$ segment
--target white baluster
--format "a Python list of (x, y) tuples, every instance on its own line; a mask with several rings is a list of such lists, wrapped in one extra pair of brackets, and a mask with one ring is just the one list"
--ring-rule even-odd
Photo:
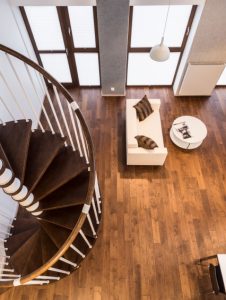
[(99, 200), (100, 198), (100, 194), (98, 181), (96, 171), (95, 174), (95, 188), (94, 186), (95, 190), (95, 195), (98, 211), (99, 215), (101, 212), (101, 205), (100, 207), (101, 201)]
[(79, 230), (79, 232), (86, 243), (91, 250), (92, 246), (86, 237), (82, 230)]
[(8, 227), (13, 228), (14, 228), (14, 225), (8, 224), (9, 223), (4, 223), (4, 221), (2, 222), (1, 220), (0, 225), (3, 226), (4, 226), (8, 228)]
[(78, 248), (71, 244), (70, 247), (71, 248), (83, 258), (85, 258), (85, 256)]
[(14, 272), (14, 269), (4, 269), (6, 268), (2, 269), (3, 272)]
[(10, 258), (10, 256), (2, 255), (0, 255), (1, 258), (8, 259)]
[(70, 260), (63, 258), (65, 257), (60, 257), (59, 260), (64, 262), (68, 264), (74, 266), (72, 267), (77, 267), (78, 265), (77, 264), (70, 261)]
[[(56, 122), (62, 138), (63, 137), (64, 137), (63, 131), (61, 126), (57, 115), (53, 104), (51, 98), (47, 87), (46, 86), (43, 76), (40, 73), (40, 77), (43, 83), (44, 88), (47, 98), (48, 101), (50, 106)], [(65, 146), (67, 146), (67, 144), (65, 141)]]
[(7, 251), (9, 249), (1, 246), (0, 245), (0, 249), (3, 250)]
[(28, 102), (28, 104), (29, 104), (32, 111), (36, 119), (36, 120), (40, 127), (43, 133), (44, 131), (45, 133), (45, 131), (40, 120), (39, 121), (39, 117), (35, 109), (31, 100), (30, 99), (30, 98), (27, 93), (21, 81), (16, 69), (15, 68), (13, 64), (10, 56), (6, 53), (6, 56), (9, 63), (19, 84), (24, 95)]
[(28, 66), (25, 62), (24, 64), (26, 69), (31, 82), (36, 95), (39, 103), (41, 106), (46, 119), (49, 126), (53, 134), (55, 134), (54, 130), (51, 123), (48, 115), (42, 101), (40, 100), (35, 84)]
[(2, 230), (0, 230), (0, 234), (9, 235), (7, 236), (12, 236), (12, 234), (4, 231)]
[(95, 230), (90, 216), (88, 212), (87, 217), (88, 221), (91, 229), (94, 236), (96, 236), (96, 231)]
[(69, 111), (72, 124), (73, 128), (76, 141), (76, 143), (77, 143), (80, 156), (80, 157), (84, 157), (83, 156), (80, 143), (78, 136), (77, 130), (76, 128), (75, 121), (73, 115), (73, 111), (69, 102), (68, 103), (68, 107)]
[(86, 161), (87, 165), (89, 162), (87, 152), (84, 138), (83, 133), (79, 119), (78, 119), (76, 115), (76, 118), (75, 118), (77, 122), (78, 129), (82, 144), (83, 151), (85, 156)]
[(48, 280), (32, 280), (23, 284), (24, 285), (38, 285), (49, 284), (50, 281)]
[(28, 121), (28, 120), (19, 102), (18, 102), (16, 97), (12, 91), (8, 83), (7, 82), (7, 81), (1, 71), (0, 72), (0, 76), (2, 79), (9, 92), (15, 103), (18, 109), (22, 115), (25, 120), (26, 118), (27, 123)]
[(97, 225), (98, 223), (99, 225), (99, 220), (96, 208), (95, 202), (93, 196), (92, 198), (92, 205), (95, 217)]
[(3, 105), (10, 116), (14, 121), (15, 122), (17, 123), (17, 121), (11, 112), (9, 108), (1, 96), (0, 95), (0, 100)]
[(53, 85), (53, 88), (54, 92), (58, 105), (60, 109), (61, 114), (64, 122), (64, 124), (66, 128), (67, 133), (73, 149), (74, 152), (75, 150), (75, 148), (69, 128), (62, 106), (58, 92), (58, 91), (55, 85)]
[(22, 275), (8, 274), (0, 274), (0, 277), (4, 277), (13, 278), (20, 278), (21, 276)]
[(17, 219), (10, 216), (6, 215), (8, 214), (2, 214), (4, 213), (0, 212), (0, 216), (5, 218), (11, 221), (15, 220)]
[(51, 271), (55, 272), (69, 275), (70, 273), (71, 272), (60, 269), (51, 267), (47, 270), (50, 271)]
[(43, 279), (46, 280), (44, 279), (51, 280), (60, 280), (60, 277), (52, 276), (41, 276), (43, 275), (36, 277), (36, 279)]
[(5, 239), (0, 238), (0, 242), (3, 242), (4, 243), (8, 241)]

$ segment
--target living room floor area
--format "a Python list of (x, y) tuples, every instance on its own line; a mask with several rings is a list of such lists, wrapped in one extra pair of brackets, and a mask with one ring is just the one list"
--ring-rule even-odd
[[(42, 287), (21, 287), (10, 290), (1, 296), (1, 300), (28, 300), (32, 299), (79, 300), (148, 300), (216, 299), (213, 296), (199, 296), (200, 292), (210, 289), (210, 283), (198, 266), (194, 264), (194, 260), (204, 256), (225, 252), (226, 238), (225, 234), (226, 222), (226, 100), (226, 88), (216, 88), (211, 97), (174, 97), (172, 88), (128, 88), (126, 97), (101, 97), (100, 89), (69, 90), (78, 102), (88, 124), (93, 138), (96, 155), (96, 165), (103, 199), (103, 218), (99, 237), (93, 250), (77, 272), (53, 285)], [(125, 98), (141, 99), (145, 93), (150, 98), (161, 98), (160, 112), (162, 123), (164, 142), (169, 151), (164, 167), (141, 166), (126, 166), (125, 116)], [(170, 141), (169, 131), (173, 120), (182, 115), (191, 115), (199, 118), (207, 125), (208, 134), (201, 146), (194, 150), (186, 151), (179, 148)]]

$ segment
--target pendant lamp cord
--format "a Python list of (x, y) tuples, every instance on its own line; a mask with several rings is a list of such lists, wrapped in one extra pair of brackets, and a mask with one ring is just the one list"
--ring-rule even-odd
[(162, 37), (164, 38), (165, 34), (166, 27), (169, 13), (170, 7), (170, 0), (169, 1), (167, 12), (165, 23)]

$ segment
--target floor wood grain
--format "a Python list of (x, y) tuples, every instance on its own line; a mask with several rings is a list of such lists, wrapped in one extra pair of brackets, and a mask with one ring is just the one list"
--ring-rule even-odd
[[(165, 143), (169, 152), (165, 165), (161, 167), (126, 166), (125, 159), (125, 97), (117, 98), (102, 98), (99, 89), (84, 89), (72, 92), (79, 103), (89, 125), (94, 141), (97, 167), (101, 189), (104, 199), (104, 214), (102, 228), (98, 241), (79, 271), (57, 283), (44, 287), (21, 287), (12, 289), (0, 296), (1, 300), (122, 300), (181, 300), (216, 299), (212, 296), (205, 297), (198, 294), (210, 287), (208, 279), (204, 271), (194, 264), (194, 260), (203, 256), (226, 252), (226, 203), (226, 89), (220, 88), (216, 89), (211, 97), (174, 97), (171, 88), (128, 88), (127, 98), (140, 98), (146, 93), (148, 97), (161, 99), (162, 104), (160, 108)], [(200, 118), (208, 127), (208, 136), (199, 149), (188, 152), (184, 151), (173, 145), (169, 137), (169, 129), (174, 119), (182, 115), (192, 115)]]

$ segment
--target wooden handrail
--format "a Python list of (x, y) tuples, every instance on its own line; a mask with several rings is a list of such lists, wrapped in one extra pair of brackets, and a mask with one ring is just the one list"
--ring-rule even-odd
[[(87, 215), (82, 212), (70, 235), (61, 247), (53, 257), (39, 268), (29, 274), (25, 276), (21, 277), (20, 283), (24, 284), (34, 279), (38, 276), (44, 273), (59, 260), (69, 248), (79, 233), (79, 231), (84, 223)], [(94, 149), (92, 139), (89, 130), (82, 113), (81, 114), (80, 108), (74, 111), (81, 124), (82, 129), (86, 139), (88, 148), (89, 162), (90, 174), (87, 194), (86, 197), (85, 204), (91, 205), (91, 203), (94, 191), (95, 177)], [(0, 50), (13, 56), (30, 66), (44, 76), (48, 80), (56, 86), (59, 91), (63, 94), (67, 101), (71, 103), (75, 101), (71, 95), (63, 85), (59, 83), (56, 79), (43, 68), (35, 62), (18, 52), (1, 44), (0, 45)], [(7, 283), (1, 282), (0, 284), (0, 288), (4, 288), (13, 287), (13, 281), (8, 281)]]

